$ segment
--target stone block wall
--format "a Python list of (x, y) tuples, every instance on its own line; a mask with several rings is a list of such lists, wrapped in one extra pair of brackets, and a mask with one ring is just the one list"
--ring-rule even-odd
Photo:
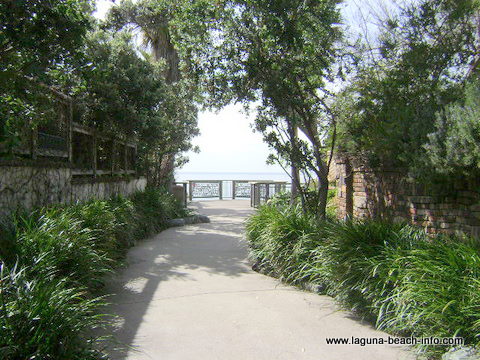
[(342, 170), (338, 172), (336, 180), (337, 190), (337, 205), (339, 218), (350, 216), (356, 218), (372, 218), (387, 219), (393, 221), (406, 221), (414, 225), (424, 228), (427, 233), (463, 233), (476, 237), (480, 237), (480, 182), (464, 182), (458, 183), (451, 189), (446, 190), (444, 194), (435, 194), (425, 186), (406, 178), (402, 172), (394, 169), (385, 169), (378, 171), (359, 166), (351, 166), (347, 159), (337, 160), (336, 166)]
[(92, 179), (74, 179), (71, 184), (72, 191), (71, 202), (78, 202), (86, 201), (93, 198), (100, 199), (107, 199), (115, 195), (119, 194), (127, 196), (137, 191), (146, 189), (146, 179), (141, 177), (139, 178), (134, 177), (132, 178)]
[(78, 201), (85, 201), (93, 198), (105, 199), (117, 194), (127, 196), (138, 190), (143, 190), (146, 186), (146, 179), (141, 177), (94, 178), (90, 177), (81, 179), (75, 178), (72, 174), (72, 170), (67, 163), (43, 161), (18, 161), (0, 160), (0, 213), (7, 213), (20, 208), (32, 209), (52, 204), (66, 204)]
[(45, 204), (69, 202), (70, 198), (69, 186), (71, 179), (71, 170), (61, 163), (46, 167), (35, 166), (31, 163), (26, 164), (21, 162), (3, 162), (0, 167), (0, 212), (4, 213), (19, 208), (25, 208), (30, 209)]

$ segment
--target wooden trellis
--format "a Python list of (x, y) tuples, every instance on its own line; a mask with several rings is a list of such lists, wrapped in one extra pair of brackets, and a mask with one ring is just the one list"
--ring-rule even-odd
[(89, 175), (93, 176), (106, 175), (117, 175), (136, 174), (137, 147), (135, 143), (125, 140), (118, 136), (109, 135), (98, 131), (94, 128), (88, 127), (73, 121), (73, 99), (55, 89), (40, 83), (35, 84), (48, 91), (53, 95), (54, 100), (51, 100), (55, 115), (50, 121), (41, 124), (32, 130), (27, 128), (22, 131), (23, 135), (20, 142), (13, 147), (8, 148), (0, 143), (0, 159), (2, 154), (19, 156), (23, 158), (36, 160), (42, 159), (66, 162), (72, 165), (73, 175)]
[(73, 135), (72, 139), (74, 175), (108, 175), (135, 174), (136, 158), (136, 144), (122, 140), (122, 139), (106, 135), (99, 132), (94, 129), (77, 123), (73, 123)]

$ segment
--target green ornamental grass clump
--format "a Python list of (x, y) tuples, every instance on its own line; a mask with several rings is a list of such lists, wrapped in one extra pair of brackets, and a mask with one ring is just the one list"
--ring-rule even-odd
[[(290, 282), (296, 283), (302, 281), (302, 278), (308, 273), (305, 268), (301, 272), (298, 266), (305, 266), (310, 263), (306, 260), (310, 257), (309, 251), (319, 239), (315, 236), (317, 228), (313, 217), (303, 213), (300, 206), (298, 205), (292, 207), (278, 208), (274, 206), (266, 206), (262, 207), (258, 214), (251, 218), (247, 225), (247, 235), (250, 241), (253, 256), (258, 262), (260, 266), (273, 271), (280, 277)], [(278, 241), (271, 241), (275, 239)]]
[(121, 262), (126, 249), (136, 241), (164, 229), (166, 220), (181, 215), (186, 212), (175, 198), (157, 189), (149, 189), (144, 192), (138, 192), (128, 199), (119, 196), (109, 200), (93, 200), (85, 203), (68, 206), (59, 206), (38, 210), (30, 213), (22, 212), (0, 219), (0, 359), (10, 360), (27, 359), (84, 360), (103, 358), (102, 348), (106, 338), (92, 336), (94, 330), (105, 326), (107, 316), (101, 313), (105, 303), (103, 297), (99, 297), (99, 291), (106, 279)]
[(425, 242), (405, 253), (397, 259), (396, 270), (399, 275), (395, 286), (391, 292), (388, 306), (385, 311), (385, 315), (379, 318), (379, 324), (381, 328), (398, 332), (410, 332), (418, 336), (434, 336), (445, 337), (456, 336), (463, 337), (468, 343), (479, 345), (480, 323), (480, 254), (478, 246), (473, 240), (442, 237), (435, 242)]
[[(477, 240), (458, 236), (445, 236), (429, 237), (420, 229), (404, 224), (395, 224), (370, 220), (362, 221), (318, 221), (294, 207), (278, 208), (272, 205), (265, 205), (247, 220), (247, 234), (252, 256), (265, 270), (287, 282), (294, 284), (310, 283), (319, 286), (325, 293), (335, 297), (341, 304), (364, 318), (376, 323), (377, 327), (396, 335), (424, 337), (463, 337), (468, 345), (480, 346), (480, 245)], [(435, 358), (449, 348), (441, 346), (425, 346), (417, 349), (422, 353)]]
[(89, 288), (94, 289), (101, 285), (104, 278), (112, 269), (113, 265), (112, 259), (103, 251), (99, 250), (100, 244), (95, 237), (98, 233), (84, 224), (79, 218), (75, 217), (75, 209), (65, 209), (40, 210), (38, 216), (22, 219), (22, 229), (18, 235), (18, 263), (22, 266), (27, 266), (32, 277), (53, 278), (65, 278), (74, 285), (85, 285)]
[(166, 220), (173, 218), (184, 217), (188, 215), (188, 210), (186, 210), (180, 202), (175, 199), (174, 195), (153, 188), (134, 194), (131, 199), (134, 206), (135, 232), (135, 238), (143, 238), (160, 231), (164, 230), (166, 227)]
[(9, 269), (3, 263), (0, 268), (0, 328), (1, 332), (0, 343), (0, 359), (7, 359), (102, 359), (102, 354), (93, 347), (93, 343), (100, 344), (103, 338), (85, 335), (104, 326), (103, 316), (97, 312), (104, 304), (103, 299), (99, 297), (93, 298), (86, 296), (86, 288), (72, 286), (64, 279), (53, 280), (38, 276), (31, 276), (30, 269), (14, 267)]

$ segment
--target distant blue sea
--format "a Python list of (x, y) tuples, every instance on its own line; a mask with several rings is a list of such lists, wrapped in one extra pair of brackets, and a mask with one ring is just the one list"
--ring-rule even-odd
[(176, 181), (199, 180), (252, 180), (250, 181), (259, 180), (286, 181), (289, 182), (290, 180), (289, 176), (283, 172), (279, 173), (273, 172), (254, 172), (250, 173), (238, 172), (184, 172), (180, 170), (176, 172), (175, 179)]

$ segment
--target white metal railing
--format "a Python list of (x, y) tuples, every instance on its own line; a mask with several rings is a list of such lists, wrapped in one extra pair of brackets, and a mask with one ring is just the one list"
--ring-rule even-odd
[(257, 207), (261, 204), (269, 200), (274, 194), (285, 191), (291, 186), (287, 182), (281, 181), (255, 180), (188, 180), (190, 181), (175, 183), (184, 187), (185, 197), (192, 201), (195, 199), (217, 199), (221, 200), (226, 199), (250, 199), (251, 207)]

